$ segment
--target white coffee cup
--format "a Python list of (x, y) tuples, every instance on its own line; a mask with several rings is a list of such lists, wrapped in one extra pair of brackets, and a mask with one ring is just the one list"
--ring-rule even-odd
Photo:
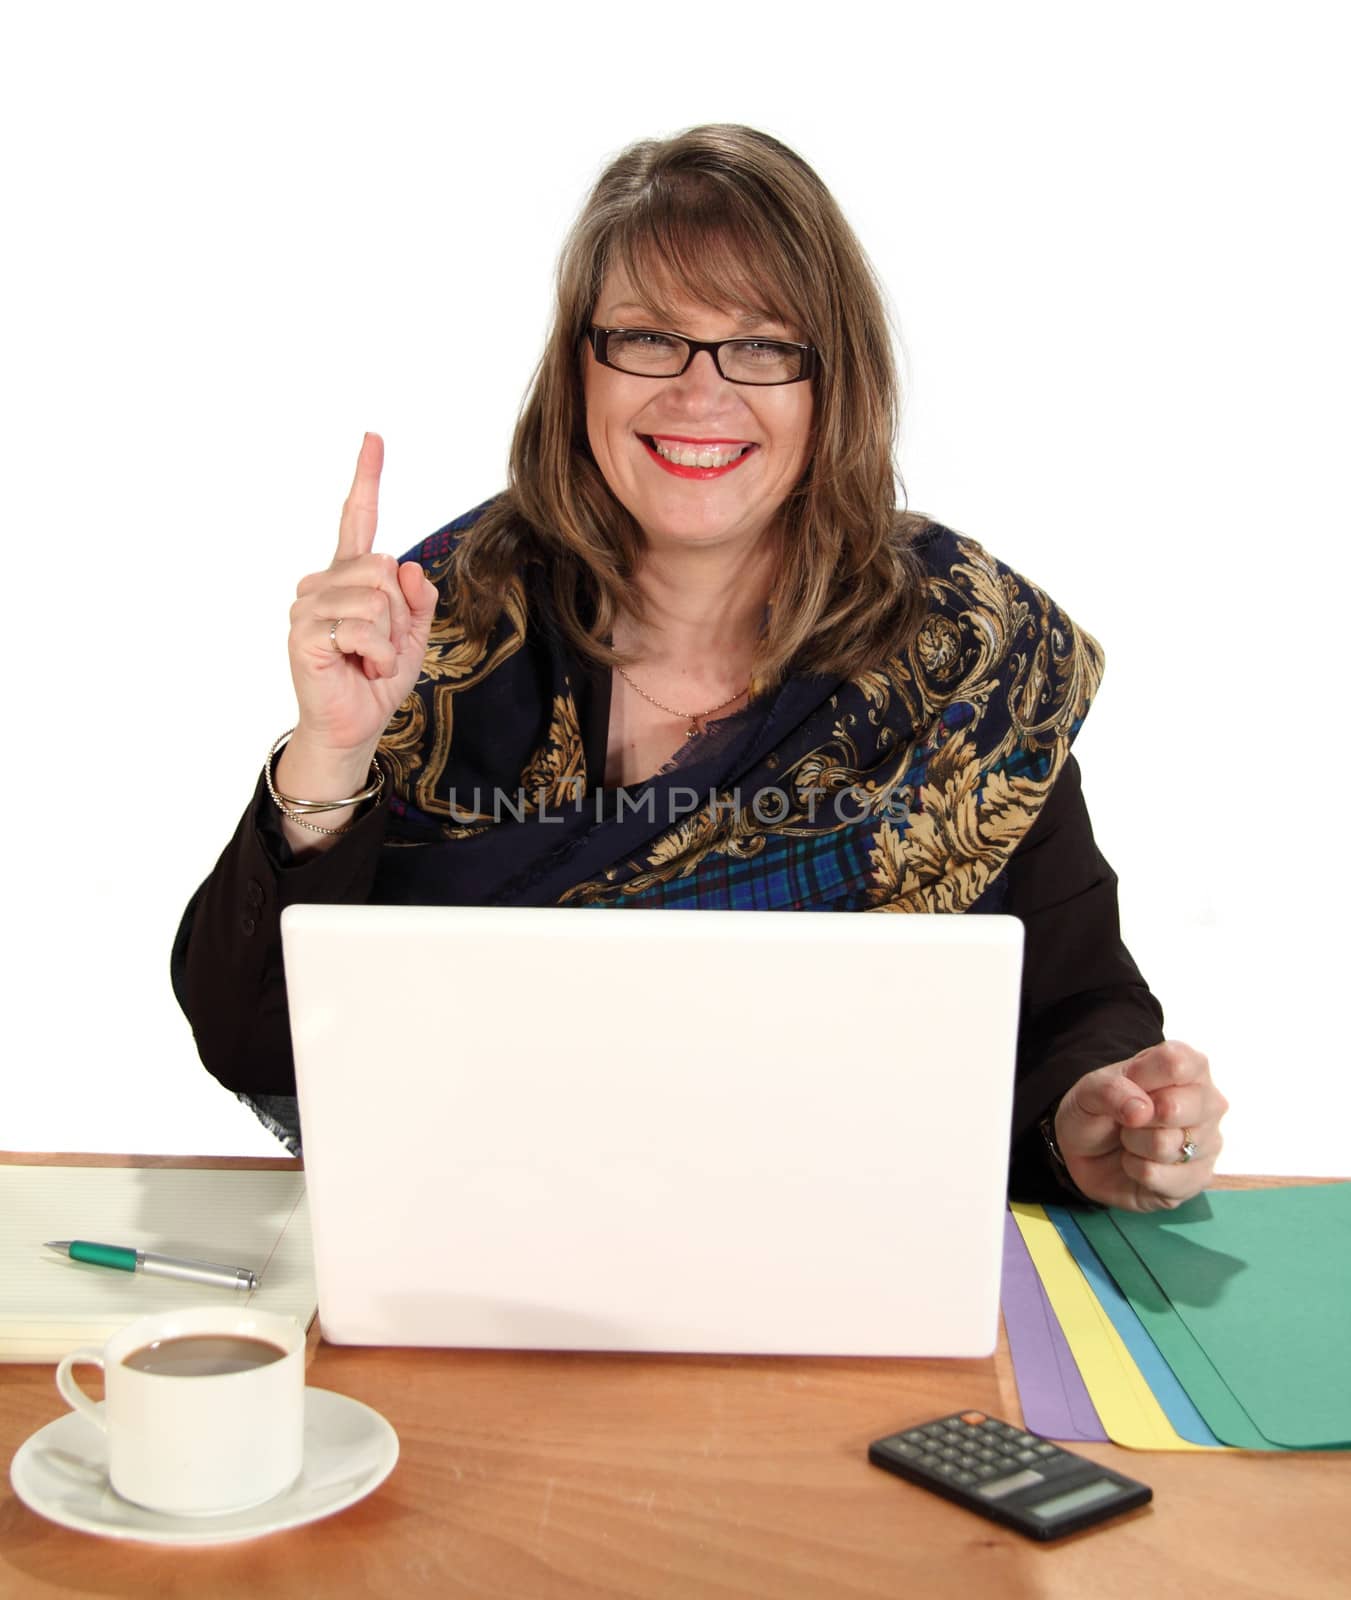
[[(107, 1433), (110, 1481), (116, 1493), (145, 1508), (180, 1515), (226, 1514), (261, 1504), (289, 1487), (300, 1474), (303, 1453), (305, 1333), (295, 1319), (271, 1313), (215, 1306), (152, 1314), (117, 1330), (101, 1349), (86, 1346), (67, 1355), (57, 1366), (56, 1383), (65, 1401)], [(126, 1361), (165, 1341), (208, 1337), (261, 1341), (282, 1351), (280, 1356), (243, 1370), (196, 1375), (140, 1370)], [(71, 1368), (84, 1361), (104, 1368), (106, 1403), (100, 1408), (78, 1387)], [(173, 1346), (177, 1352), (205, 1347)]]

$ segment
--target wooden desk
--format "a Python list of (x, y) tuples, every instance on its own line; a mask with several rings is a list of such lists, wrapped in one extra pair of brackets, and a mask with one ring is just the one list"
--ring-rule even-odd
[[(1330, 1600), (1351, 1590), (1351, 1453), (1195, 1456), (1082, 1445), (1082, 1452), (1154, 1485), (1155, 1503), (1112, 1527), (1041, 1548), (867, 1465), (867, 1441), (893, 1429), (968, 1405), (1021, 1421), (1003, 1337), (993, 1359), (960, 1361), (607, 1356), (339, 1348), (317, 1342), (308, 1381), (361, 1399), (386, 1415), (400, 1434), (402, 1456), (391, 1478), (367, 1500), (328, 1521), (232, 1547), (181, 1550), (100, 1540), (49, 1524), (0, 1488), (0, 1597), (151, 1596), (209, 1600), (360, 1596), (574, 1600), (639, 1596), (678, 1600), (896, 1598), (1151, 1600), (1212, 1595), (1224, 1600)], [(63, 1412), (50, 1366), (0, 1366), (0, 1461), (6, 1464), (28, 1434)]]

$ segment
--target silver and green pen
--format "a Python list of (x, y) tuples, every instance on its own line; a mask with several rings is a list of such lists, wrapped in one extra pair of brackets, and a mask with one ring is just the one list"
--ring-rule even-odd
[(127, 1271), (142, 1271), (148, 1274), (207, 1285), (244, 1290), (257, 1289), (258, 1277), (252, 1270), (81, 1240), (47, 1242), (44, 1247), (66, 1253), (71, 1260)]

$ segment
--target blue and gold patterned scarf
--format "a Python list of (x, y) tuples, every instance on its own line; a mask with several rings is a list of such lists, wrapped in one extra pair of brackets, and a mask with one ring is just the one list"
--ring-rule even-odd
[(486, 644), (470, 646), (457, 620), (453, 570), (455, 544), (476, 513), (452, 523), (412, 553), (442, 590), (423, 673), (387, 731), (380, 750), (392, 777), (391, 819), (373, 899), (401, 903), (630, 905), (738, 909), (966, 911), (985, 896), (1047, 797), (1096, 690), (1102, 667), (1101, 650), (1040, 590), (965, 538), (931, 524), (917, 546), (928, 573), (929, 612), (907, 652), (849, 680), (797, 675), (698, 737), (661, 775), (626, 790), (603, 788), (608, 674), (578, 660), (550, 627), (546, 585), (525, 573)]

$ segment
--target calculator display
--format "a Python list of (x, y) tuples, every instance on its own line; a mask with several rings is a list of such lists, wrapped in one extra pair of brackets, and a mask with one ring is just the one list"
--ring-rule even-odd
[(1034, 1516), (1050, 1519), (1112, 1497), (1120, 1492), (1120, 1485), (1108, 1480), (1099, 1480), (1088, 1485), (1026, 1508)]

